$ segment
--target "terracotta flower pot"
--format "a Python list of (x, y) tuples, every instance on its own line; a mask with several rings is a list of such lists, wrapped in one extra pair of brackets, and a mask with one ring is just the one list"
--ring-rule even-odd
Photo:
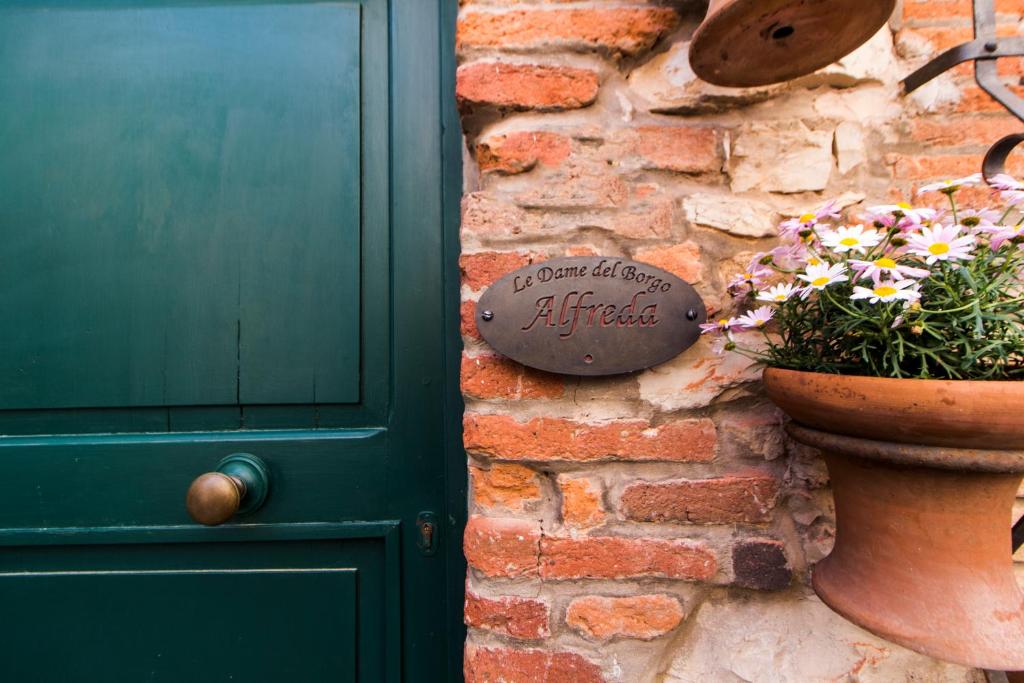
[(813, 568), (812, 583), (821, 599), (844, 617), (883, 638), (939, 659), (994, 670), (1024, 670), (1024, 597), (1015, 581), (1011, 551), (1012, 506), (1024, 472), (1024, 383), (888, 379), (767, 369), (763, 377), (768, 396), (794, 419), (788, 428), (792, 437), (823, 452), (830, 474), (836, 509), (836, 542), (832, 553)]

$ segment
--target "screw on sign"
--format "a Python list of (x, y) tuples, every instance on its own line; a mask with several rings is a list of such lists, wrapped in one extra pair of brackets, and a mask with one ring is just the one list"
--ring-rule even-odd
[(670, 360), (698, 340), (700, 324), (706, 321), (706, 309), (698, 294), (687, 282), (659, 268), (623, 258), (597, 256), (558, 258), (527, 266), (503, 277), (485, 292), (477, 305), (480, 334), (495, 350), (527, 366), (558, 373), (580, 375), (611, 375), (639, 370)]

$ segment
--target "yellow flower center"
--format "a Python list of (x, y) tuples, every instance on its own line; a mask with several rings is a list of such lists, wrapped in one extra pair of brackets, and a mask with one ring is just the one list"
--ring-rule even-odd
[(937, 242), (928, 246), (928, 250), (931, 254), (936, 255), (942, 255), (947, 253), (951, 250), (947, 243)]
[(810, 223), (815, 219), (815, 215), (811, 213), (805, 213), (798, 218), (801, 223)]
[(886, 257), (881, 257), (873, 262), (876, 267), (886, 269), (891, 269), (895, 268), (897, 264), (893, 259)]
[(822, 276), (815, 279), (811, 282), (812, 286), (820, 287), (824, 286), (829, 283), (830, 279), (824, 276)]
[(814, 257), (812, 257), (807, 260), (808, 265), (812, 265), (812, 266), (821, 264), (820, 260)]
[(873, 290), (876, 295), (883, 298), (891, 296), (897, 293), (899, 291), (895, 288), (887, 285), (877, 287)]
[(743, 279), (748, 280), (754, 279), (752, 278), (754, 277), (752, 274), (748, 273), (744, 273), (743, 275)]
[(718, 321), (719, 326), (720, 326), (724, 327), (728, 325), (728, 319), (723, 318)]
[(840, 244), (849, 247), (855, 246), (859, 244), (859, 240), (854, 237), (847, 237), (840, 240)]
[(909, 203), (905, 202), (900, 202), (895, 205), (902, 209), (907, 210), (911, 209), (912, 207)]
[(782, 294), (777, 294), (774, 296), (774, 300), (779, 302), (784, 301), (786, 300), (786, 296)]

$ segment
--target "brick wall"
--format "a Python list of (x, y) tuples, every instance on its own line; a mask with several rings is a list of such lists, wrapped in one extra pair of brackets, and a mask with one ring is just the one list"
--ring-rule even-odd
[[(704, 341), (663, 366), (629, 376), (585, 380), (530, 371), (497, 355), (481, 341), (473, 323), (474, 302), (495, 278), (530, 262), (568, 254), (622, 255), (657, 265), (693, 283), (713, 310), (724, 300), (726, 279), (752, 252), (765, 249), (777, 221), (837, 196), (845, 206), (903, 198), (923, 181), (977, 171), (988, 143), (1021, 127), (979, 93), (966, 66), (908, 98), (900, 97), (896, 82), (933, 53), (970, 36), (970, 2), (905, 0), (889, 27), (844, 61), (791, 84), (744, 90), (715, 88), (694, 79), (686, 61), (688, 39), (705, 11), (699, 3), (658, 1), (463, 0), (459, 21), (457, 93), (467, 142), (467, 172), (462, 221), (463, 385), (471, 500), (464, 550), (468, 559), (466, 677), (470, 682), (713, 681), (981, 681), (980, 674), (929, 660), (871, 636), (830, 613), (808, 590), (808, 567), (829, 552), (833, 530), (826, 472), (816, 455), (783, 440), (780, 415), (761, 397), (754, 370), (739, 358), (715, 356)], [(1000, 32), (1017, 34), (1024, 1), (999, 2)], [(1002, 69), (1009, 84), (1018, 84), (1022, 65), (1008, 60)]]

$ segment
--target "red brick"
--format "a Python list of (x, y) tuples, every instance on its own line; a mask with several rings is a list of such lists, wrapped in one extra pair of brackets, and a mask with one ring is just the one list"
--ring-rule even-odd
[[(938, 26), (916, 27), (912, 29), (903, 29), (900, 34), (910, 34), (924, 38), (930, 43), (936, 53), (943, 51), (969, 41), (973, 40), (973, 29), (968, 25), (960, 26)], [(997, 37), (1008, 37), (1018, 35), (1018, 29), (1015, 23), (999, 23), (996, 28)]]
[(774, 539), (748, 539), (737, 543), (732, 552), (732, 560), (735, 585), (758, 590), (780, 590), (788, 587), (792, 579), (792, 573), (787, 560), (782, 542)]
[(705, 580), (711, 578), (718, 568), (714, 554), (702, 544), (687, 541), (644, 538), (601, 537), (578, 538), (545, 537), (541, 541), (541, 577), (547, 579), (612, 579), (646, 577), (660, 577), (688, 580)]
[(654, 594), (623, 597), (587, 596), (574, 599), (567, 609), (566, 623), (585, 635), (602, 641), (617, 637), (650, 640), (666, 634), (676, 628), (686, 615), (676, 597), (664, 594)]
[[(906, 40), (909, 35), (926, 39), (931, 45), (935, 55), (950, 48), (973, 40), (973, 30), (967, 25), (961, 26), (927, 26), (901, 30), (899, 40)], [(997, 66), (998, 73), (1005, 75), (1022, 75), (1022, 63), (1018, 57), (998, 59)], [(995, 31), (998, 37), (1015, 37), (1021, 35), (1015, 21), (998, 23)], [(970, 61), (954, 67), (951, 72), (963, 76), (972, 76), (974, 67)]]
[(515, 252), (499, 252), (490, 251), (486, 252), (470, 253), (460, 255), (459, 262), (463, 284), (473, 290), (480, 290), (486, 288), (505, 275), (534, 261), (534, 257), (530, 254)]
[(464, 418), (464, 442), (467, 450), (476, 454), (508, 460), (549, 461), (641, 460), (687, 462), (707, 462), (713, 460), (716, 437), (714, 424), (706, 418), (672, 420), (656, 426), (645, 420), (627, 420), (596, 424), (583, 423), (561, 418), (536, 418), (520, 423), (510, 416), (467, 413)]
[(561, 651), (523, 650), (500, 648), (484, 648), (467, 644), (464, 657), (464, 683), (604, 683), (604, 679), (598, 666), (576, 653)]
[(588, 106), (594, 102), (598, 94), (599, 84), (598, 74), (590, 70), (570, 67), (529, 64), (512, 64), (497, 62), (479, 62), (460, 66), (457, 72), (456, 95), (462, 110), (476, 106), (485, 106), (511, 110), (532, 110), (555, 111), (576, 109)]
[(501, 356), (484, 355), (471, 357), (463, 355), (461, 370), (461, 386), (464, 394), (473, 398), (514, 400), (531, 399), (549, 399), (562, 397), (564, 390), (564, 382), (561, 376), (525, 367)]
[(556, 166), (566, 159), (571, 151), (571, 141), (567, 136), (546, 132), (519, 132), (489, 138), (476, 146), (476, 159), (481, 171), (492, 171), (511, 175), (529, 171), (539, 163), (545, 166)]
[[(989, 95), (976, 86), (970, 85), (964, 87), (961, 92), (961, 98), (954, 109), (958, 112), (994, 112), (1005, 113), (1006, 109)], [(1019, 97), (1024, 97), (1024, 86), (1008, 84), (1009, 89)]]
[(645, 168), (691, 174), (720, 172), (722, 164), (722, 158), (717, 134), (714, 129), (705, 127), (653, 126), (639, 128), (633, 131), (635, 151), (641, 158)]
[(687, 522), (700, 524), (763, 523), (768, 521), (778, 494), (778, 485), (774, 478), (765, 474), (695, 480), (676, 480), (656, 483), (640, 482), (628, 485), (621, 496), (621, 511), (628, 519), (646, 522)]
[(523, 512), (529, 504), (540, 502), (542, 496), (539, 478), (535, 471), (527, 467), (515, 464), (494, 463), (487, 469), (474, 465), (470, 466), (473, 501), (479, 506), (488, 510), (499, 509), (517, 512)]
[(952, 117), (945, 119), (938, 119), (917, 117), (910, 121), (910, 131), (912, 139), (934, 146), (955, 147), (967, 145), (984, 145), (986, 148), (1002, 137), (1020, 131), (1021, 123), (1012, 116), (996, 117), (972, 116), (968, 117)]
[(525, 520), (474, 516), (469, 519), (464, 533), (464, 552), (469, 566), (486, 576), (501, 577), (535, 576), (538, 571), (540, 529), (539, 524)]
[(602, 488), (600, 482), (586, 477), (574, 477), (567, 475), (559, 475), (557, 480), (562, 499), (561, 510), (562, 520), (565, 525), (577, 529), (589, 529), (603, 524), (605, 520), (605, 513), (602, 501)]
[(689, 283), (700, 283), (703, 279), (703, 267), (700, 247), (691, 241), (666, 247), (659, 247), (640, 250), (634, 256), (635, 260), (653, 265), (669, 272)]
[(540, 639), (550, 636), (549, 621), (549, 606), (542, 601), (515, 597), (503, 597), (496, 599), (489, 599), (473, 594), (467, 590), (466, 594), (464, 618), (467, 626), (487, 630), (522, 639)]
[(678, 15), (669, 8), (638, 7), (628, 8), (552, 10), (517, 10), (502, 12), (465, 12), (459, 19), (457, 33), (457, 49), (462, 50), (477, 48), (500, 48), (510, 50), (534, 49), (547, 46), (578, 50), (601, 48), (614, 53), (632, 54), (651, 47), (659, 38), (677, 25)]
[[(904, 0), (903, 7), (903, 16), (905, 20), (936, 20), (960, 18), (969, 20), (972, 16), (973, 3), (969, 0)], [(1008, 14), (1019, 15), (1024, 14), (1024, 0), (996, 0), (995, 5), (997, 14)]]
[[(905, 155), (890, 155), (890, 159), (894, 164), (894, 178), (905, 180), (942, 180), (966, 176), (980, 171), (984, 152), (973, 154), (945, 154), (925, 156)], [(1011, 155), (1007, 163), (1007, 170), (1011, 174), (1019, 177), (1024, 170), (1021, 155)]]
[[(961, 188), (956, 194), (956, 200), (959, 207), (980, 209), (998, 203), (998, 198), (994, 198), (994, 193), (990, 188), (981, 186)], [(947, 211), (950, 207), (948, 196), (940, 193), (928, 193), (920, 196), (910, 193), (914, 198), (914, 204), (918, 206), (924, 206)]]
[(477, 328), (475, 315), (476, 307), (476, 302), (472, 301), (463, 301), (460, 306), (460, 332), (463, 337), (474, 340), (480, 340), (481, 336)]

